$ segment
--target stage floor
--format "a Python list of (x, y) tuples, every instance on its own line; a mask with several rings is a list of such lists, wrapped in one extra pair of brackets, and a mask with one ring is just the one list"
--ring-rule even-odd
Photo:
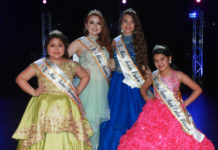
[[(16, 129), (18, 125), (30, 97), (30, 96), (27, 95), (19, 91), (20, 92), (10, 96), (6, 96), (0, 97), (0, 115), (1, 113), (0, 122), (0, 135), (1, 133), (0, 140), (1, 150), (15, 150), (17, 145), (17, 141), (11, 138), (12, 135)], [(218, 105), (217, 98), (211, 94), (206, 91), (204, 91), (204, 93), (195, 101), (188, 107), (188, 109), (192, 116), (196, 124), (197, 128), (201, 130), (208, 138), (212, 140), (216, 148), (217, 146), (218, 148), (218, 116), (217, 118), (218, 110)], [(187, 94), (182, 93), (184, 94), (183, 95), (184, 100), (190, 92), (186, 92)]]

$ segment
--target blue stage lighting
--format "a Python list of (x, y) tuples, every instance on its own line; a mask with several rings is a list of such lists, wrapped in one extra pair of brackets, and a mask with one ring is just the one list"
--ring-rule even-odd
[(189, 14), (189, 17), (192, 18), (192, 19), (197, 17), (197, 12), (193, 12)]

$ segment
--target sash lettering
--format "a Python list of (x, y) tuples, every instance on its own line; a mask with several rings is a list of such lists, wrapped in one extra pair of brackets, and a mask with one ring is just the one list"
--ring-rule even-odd
[[(124, 41), (122, 39), (122, 35), (117, 36), (114, 40), (116, 44), (116, 49), (118, 61), (120, 65), (122, 72), (124, 76), (124, 80), (122, 82), (126, 84), (132, 88), (141, 88), (141, 87), (145, 81), (143, 77), (138, 69), (133, 62), (129, 54), (127, 49), (126, 48)], [(153, 95), (151, 91), (149, 90), (147, 90), (148, 97)]]
[(36, 67), (39, 71), (41, 73), (46, 77), (46, 79), (53, 83), (56, 87), (63, 91), (63, 93), (64, 93), (77, 104), (80, 111), (83, 117), (85, 117), (85, 112), (78, 95), (77, 96), (77, 91), (76, 89), (68, 78), (64, 73), (56, 64), (45, 58), (43, 58), (34, 62), (34, 63)]
[(188, 134), (193, 136), (198, 142), (202, 142), (203, 138), (204, 140), (205, 135), (198, 131), (195, 126), (192, 118), (188, 111), (181, 106), (181, 102), (177, 100), (173, 93), (173, 92), (168, 89), (166, 84), (162, 81), (160, 76), (158, 72), (158, 70), (152, 73), (152, 74), (154, 86), (158, 93), (161, 98), (161, 99), (172, 113), (182, 126), (183, 130)]
[(117, 36), (114, 40), (116, 44), (116, 48), (118, 61), (121, 67), (122, 72), (123, 72), (125, 78), (124, 78), (123, 82), (133, 88), (138, 87), (136, 88), (140, 88), (145, 81), (141, 74), (140, 73), (137, 67), (136, 67), (128, 53), (127, 48), (126, 50), (125, 44), (122, 40), (122, 35)]
[(79, 38), (80, 43), (86, 47), (92, 55), (103, 75), (108, 83), (109, 83), (109, 80), (111, 76), (111, 70), (108, 62), (107, 59), (100, 49), (87, 37), (83, 36), (84, 37)]

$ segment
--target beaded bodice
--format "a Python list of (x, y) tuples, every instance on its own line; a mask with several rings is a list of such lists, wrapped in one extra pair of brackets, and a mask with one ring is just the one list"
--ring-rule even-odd
[[(127, 36), (122, 35), (123, 40), (130, 56), (134, 63), (136, 64), (136, 60), (135, 49), (133, 43), (133, 35)], [(114, 51), (113, 55), (115, 62), (116, 68), (115, 66), (115, 71), (120, 72), (121, 72), (120, 64), (119, 63), (117, 57), (116, 49), (114, 47)]]
[[(82, 53), (79, 59), (79, 63), (80, 63), (82, 67), (88, 69), (90, 72), (90, 74), (95, 73), (93, 74), (100, 72), (99, 68), (92, 54), (93, 53), (90, 53), (88, 49), (85, 49)], [(105, 47), (100, 48), (100, 46), (96, 43), (96, 39), (99, 37), (95, 37), (88, 35), (88, 37), (102, 52), (109, 62), (109, 53)]]
[[(36, 70), (36, 75), (38, 79), (38, 85), (41, 86), (39, 85), (44, 85), (46, 90), (45, 91), (44, 93), (51, 94), (63, 94), (63, 92), (47, 79), (40, 73), (38, 69), (37, 70), (33, 64), (30, 65)], [(69, 80), (73, 81), (74, 76), (76, 69), (78, 65), (79, 64), (75, 64), (77, 63), (70, 61), (72, 62), (67, 62), (59, 64), (56, 65), (65, 73), (65, 74), (68, 78)]]
[[(179, 98), (179, 94), (180, 82), (179, 82), (177, 77), (175, 73), (175, 72), (172, 71), (172, 75), (168, 77), (161, 78), (163, 82), (167, 85), (167, 88), (171, 90), (174, 94), (174, 95), (177, 99)], [(160, 98), (160, 97), (155, 88), (154, 89), (154, 97), (158, 98), (159, 100)]]

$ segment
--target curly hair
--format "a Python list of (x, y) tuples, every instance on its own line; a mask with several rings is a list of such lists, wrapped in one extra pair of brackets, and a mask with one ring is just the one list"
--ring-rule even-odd
[[(110, 55), (110, 58), (114, 57), (113, 56), (113, 52), (111, 44), (111, 41), (108, 28), (106, 22), (103, 17), (96, 13), (93, 13), (93, 14), (86, 16), (86, 18), (84, 20), (84, 24), (87, 24), (90, 17), (93, 16), (97, 16), (99, 18), (101, 25), (101, 31), (98, 36), (100, 37), (95, 41), (101, 46), (101, 49), (104, 45), (108, 51)], [(86, 28), (85, 27), (84, 25), (84, 35), (88, 35), (89, 34)]]
[[(143, 76), (147, 75), (146, 74), (146, 70), (149, 68), (147, 68), (148, 64), (147, 51), (147, 45), (145, 41), (143, 32), (139, 18), (135, 13), (127, 11), (126, 12), (124, 11), (121, 16), (119, 20), (119, 27), (121, 28), (121, 26), (123, 19), (124, 16), (127, 15), (131, 16), (133, 18), (134, 24), (133, 42), (134, 48), (135, 48), (136, 60), (138, 68)], [(143, 66), (145, 66), (145, 69), (143, 69)], [(119, 30), (121, 31), (121, 29)]]
[(67, 50), (68, 44), (69, 44), (68, 41), (67, 35), (66, 37), (63, 33), (53, 33), (51, 32), (46, 38), (45, 42), (44, 47), (46, 50), (46, 57), (49, 57), (47, 50), (47, 48), (49, 44), (52, 39), (56, 38), (62, 41), (64, 45), (64, 53), (63, 57), (68, 59), (69, 57)]

